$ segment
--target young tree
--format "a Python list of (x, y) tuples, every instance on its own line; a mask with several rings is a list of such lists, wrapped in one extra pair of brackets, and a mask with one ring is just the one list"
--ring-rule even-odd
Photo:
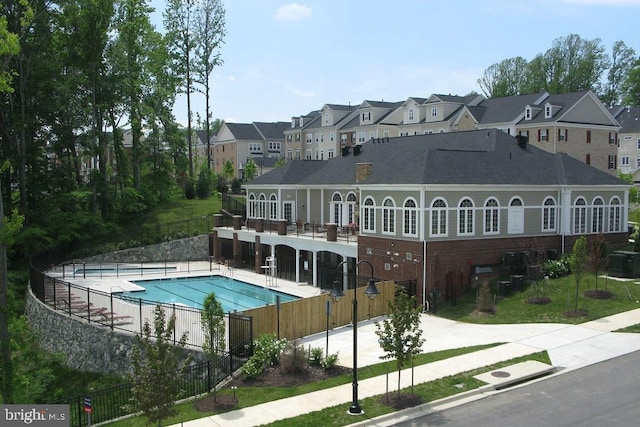
[(235, 176), (235, 172), (233, 164), (230, 160), (226, 160), (223, 165), (223, 169), (222, 174), (223, 177), (228, 180), (234, 177)]
[(574, 313), (578, 314), (578, 305), (579, 287), (587, 262), (587, 242), (585, 236), (580, 236), (574, 244), (572, 254), (570, 260), (571, 270), (574, 276), (576, 287), (575, 302)]
[(595, 289), (597, 295), (599, 293), (598, 286), (598, 277), (601, 272), (606, 269), (608, 262), (608, 250), (606, 240), (603, 234), (598, 234), (593, 241), (591, 246), (591, 250), (588, 256), (588, 264), (589, 270), (595, 275)]
[(253, 180), (256, 176), (258, 171), (257, 166), (254, 160), (253, 159), (249, 159), (246, 163), (244, 169), (244, 177), (246, 181), (248, 181)]
[(422, 337), (422, 331), (420, 328), (420, 309), (416, 306), (415, 297), (409, 297), (404, 289), (396, 291), (395, 301), (389, 301), (388, 306), (390, 310), (390, 314), (386, 319), (381, 322), (375, 322), (376, 328), (376, 334), (379, 338), (380, 346), (387, 353), (379, 358), (384, 359), (395, 359), (398, 373), (398, 396), (400, 396), (400, 387), (401, 369), (417, 355), (421, 352), (421, 347), (425, 341)]
[(160, 305), (155, 305), (153, 328), (146, 320), (141, 334), (135, 336), (138, 344), (134, 349), (132, 357), (133, 367), (132, 384), (132, 396), (130, 400), (131, 409), (144, 414), (150, 423), (161, 425), (162, 421), (176, 414), (175, 402), (181, 392), (180, 387), (181, 377), (189, 364), (189, 358), (183, 361), (181, 357), (187, 342), (187, 333), (183, 333), (177, 344), (172, 345), (176, 319), (174, 314), (166, 322), (166, 314)]
[(203, 309), (201, 312), (201, 319), (204, 336), (203, 350), (208, 356), (214, 371), (214, 382), (213, 391), (215, 400), (216, 395), (217, 377), (217, 373), (221, 371), (220, 362), (226, 350), (224, 312), (221, 303), (215, 299), (215, 293), (209, 293), (205, 299), (203, 305)]

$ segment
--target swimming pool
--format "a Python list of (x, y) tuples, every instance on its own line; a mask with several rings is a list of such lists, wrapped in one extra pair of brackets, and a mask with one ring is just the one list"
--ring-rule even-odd
[(211, 292), (215, 293), (216, 300), (221, 303), (225, 312), (241, 311), (276, 303), (278, 295), (281, 303), (298, 299), (299, 297), (272, 289), (262, 287), (223, 276), (207, 276), (203, 277), (175, 278), (135, 281), (131, 282), (146, 289), (142, 291), (124, 292), (123, 296), (137, 298), (169, 304), (182, 304), (191, 307), (201, 309), (205, 298)]

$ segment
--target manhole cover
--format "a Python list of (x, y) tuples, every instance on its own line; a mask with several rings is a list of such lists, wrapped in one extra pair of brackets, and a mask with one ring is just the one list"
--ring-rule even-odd
[(505, 378), (510, 376), (511, 374), (507, 372), (503, 371), (495, 371), (491, 373), (492, 376), (500, 378)]

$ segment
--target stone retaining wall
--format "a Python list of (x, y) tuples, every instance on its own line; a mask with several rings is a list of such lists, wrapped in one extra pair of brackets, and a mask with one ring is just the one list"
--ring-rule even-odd
[[(29, 290), (26, 303), (27, 317), (32, 330), (38, 333), (41, 347), (46, 351), (63, 355), (68, 366), (79, 370), (124, 376), (132, 372), (132, 355), (135, 344), (135, 336), (121, 331), (112, 331), (107, 327), (95, 324), (91, 324), (52, 309), (35, 298)], [(185, 350), (185, 354), (190, 353), (192, 357), (192, 363), (198, 363), (206, 361), (206, 356), (201, 352), (193, 350)]]
[(209, 260), (210, 251), (209, 246), (209, 237), (207, 234), (192, 237), (164, 242), (157, 244), (127, 249), (83, 258), (85, 262), (95, 263), (138, 262), (187, 261), (192, 260), (204, 261)]

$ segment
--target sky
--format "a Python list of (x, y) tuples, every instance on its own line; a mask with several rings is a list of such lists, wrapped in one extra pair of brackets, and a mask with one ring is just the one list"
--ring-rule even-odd
[[(210, 98), (212, 118), (235, 123), (290, 121), (292, 117), (304, 115), (328, 104), (358, 105), (366, 100), (403, 101), (410, 97), (427, 97), (433, 94), (465, 95), (472, 91), (482, 93), (477, 81), (488, 67), (505, 59), (520, 56), (529, 60), (551, 48), (554, 40), (574, 33), (587, 40), (600, 39), (610, 55), (614, 42), (622, 40), (640, 56), (640, 0), (293, 0), (222, 0), (226, 13), (226, 35), (220, 51), (223, 64), (215, 68), (210, 80), (212, 92)], [(162, 12), (165, 8), (165, 0), (151, 0), (151, 6), (156, 8), (151, 21), (162, 32)], [(176, 99), (174, 110), (178, 122), (186, 124), (186, 96)], [(193, 115), (205, 116), (205, 100), (203, 95), (195, 93), (192, 97)]]

